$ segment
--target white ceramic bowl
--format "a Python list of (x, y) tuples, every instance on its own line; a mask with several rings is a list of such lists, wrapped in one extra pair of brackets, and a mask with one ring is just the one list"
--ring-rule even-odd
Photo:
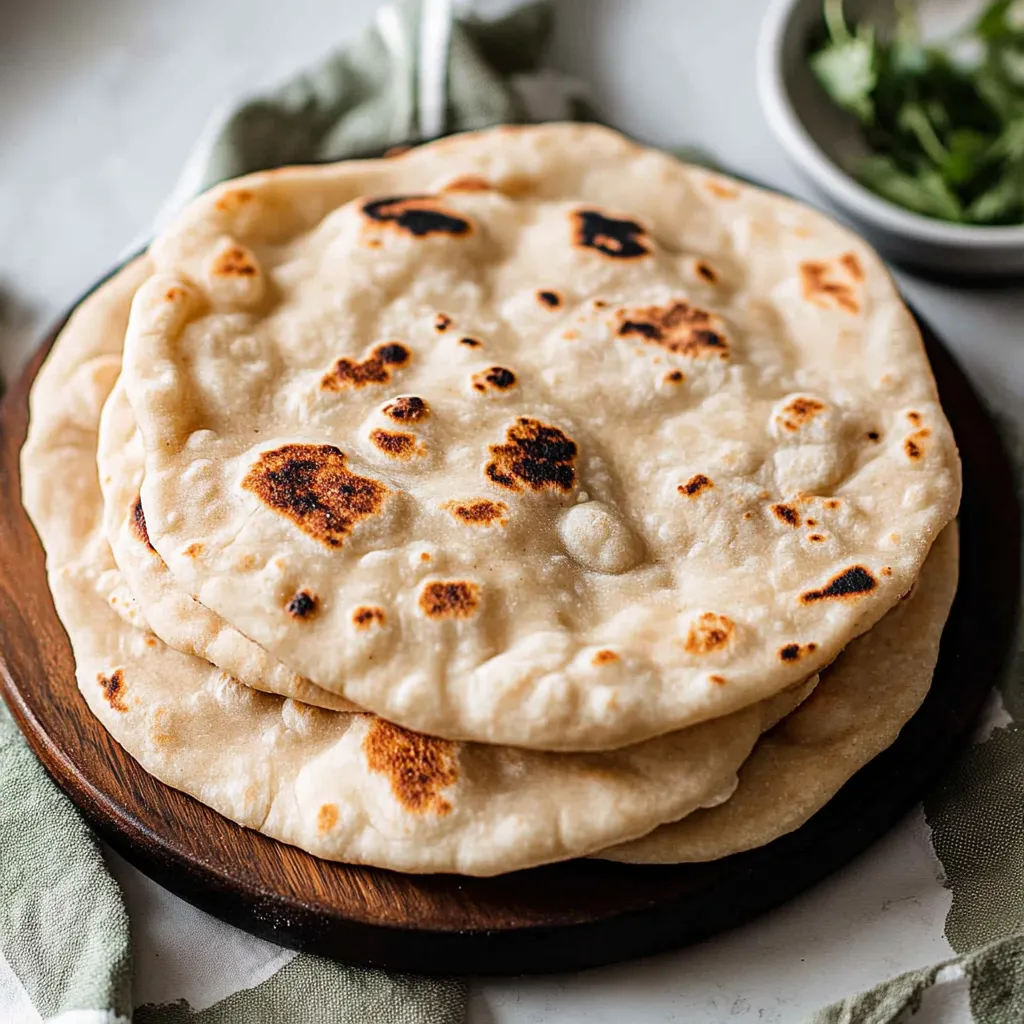
[[(768, 123), (794, 163), (822, 195), (886, 256), (899, 263), (952, 275), (1024, 275), (1024, 226), (988, 227), (960, 225), (925, 217), (904, 209), (866, 189), (842, 169), (843, 164), (865, 151), (855, 120), (832, 105), (807, 66), (808, 38), (822, 20), (822, 0), (772, 0), (762, 25), (757, 57), (757, 79), (761, 103)], [(849, 22), (892, 11), (892, 0), (848, 0), (845, 6)]]

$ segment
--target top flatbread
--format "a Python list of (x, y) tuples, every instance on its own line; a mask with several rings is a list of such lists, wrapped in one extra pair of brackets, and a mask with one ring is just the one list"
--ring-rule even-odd
[(881, 617), (911, 586), (933, 541), (959, 505), (959, 463), (915, 325), (876, 254), (851, 233), (802, 205), (678, 162), (595, 126), (550, 125), (459, 136), (389, 160), (263, 173), (219, 188), (195, 201), (150, 250), (156, 273), (137, 294), (126, 339), (124, 384), (147, 450), (142, 499), (152, 544), (188, 592), (295, 672), (403, 725), (435, 735), (549, 749), (601, 749), (630, 743), (749, 705), (814, 672)]

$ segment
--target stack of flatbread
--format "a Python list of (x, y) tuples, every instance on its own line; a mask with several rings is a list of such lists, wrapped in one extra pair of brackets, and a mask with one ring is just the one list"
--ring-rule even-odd
[(36, 380), (22, 465), (25, 503), (44, 543), (52, 594), (75, 651), (80, 692), (104, 727), (148, 772), (244, 825), (328, 859), (407, 871), (488, 875), (583, 855), (658, 864), (713, 859), (768, 842), (805, 822), (864, 764), (889, 745), (926, 696), (957, 579), (958, 456), (914, 322), (877, 255), (857, 237), (808, 207), (651, 151), (599, 126), (550, 125), (464, 134), (381, 160), (265, 172), (222, 185), (195, 200), (140, 258), (102, 285), (73, 315)]

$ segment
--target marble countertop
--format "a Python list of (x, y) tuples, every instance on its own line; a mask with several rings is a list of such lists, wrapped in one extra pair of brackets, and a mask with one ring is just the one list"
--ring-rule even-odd
[[(355, 34), (377, 6), (373, 0), (177, 0), (173, 5), (152, 0), (35, 0), (30, 4), (0, 4), (0, 290), (0, 374), (10, 380), (47, 323), (111, 266), (124, 247), (146, 230), (212, 107), (241, 92), (272, 83)], [(786, 907), (736, 932), (697, 947), (633, 964), (570, 976), (474, 982), (472, 992), (472, 1024), (716, 1022), (787, 1022), (822, 1004), (893, 973), (949, 956), (941, 925), (949, 904), (919, 811), (850, 867)], [(701, 146), (726, 166), (802, 195), (809, 193), (769, 133), (759, 110), (754, 75), (754, 47), (765, 0), (562, 0), (551, 65), (590, 81), (597, 106), (610, 122), (653, 144)], [(1024, 428), (1024, 289), (942, 286), (900, 274), (905, 293), (942, 335), (993, 407)], [(148, 999), (188, 998), (197, 982), (174, 964), (184, 934), (193, 946), (206, 918), (119, 864), (137, 933), (136, 996)], [(209, 957), (230, 948), (207, 921)], [(191, 922), (176, 937), (165, 924), (172, 915)], [(956, 1008), (932, 1009), (944, 1021), (959, 1021)]]

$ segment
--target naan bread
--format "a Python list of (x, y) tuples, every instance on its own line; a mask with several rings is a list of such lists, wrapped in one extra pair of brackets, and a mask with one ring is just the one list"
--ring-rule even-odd
[(370, 715), (327, 711), (245, 687), (203, 659), (173, 650), (145, 628), (144, 616), (135, 610), (104, 535), (102, 498), (96, 463), (97, 433), (102, 407), (116, 381), (120, 360), (117, 320), (148, 267), (134, 264), (84, 303), (61, 336), (32, 388), (30, 432), (22, 455), (23, 498), (47, 551), (47, 570), (55, 604), (72, 643), (79, 686), (88, 705), (111, 734), (147, 771), (238, 822), (327, 858), (418, 872), (450, 871), (486, 875), (593, 852), (727, 797), (735, 786), (736, 772), (761, 732), (797, 704), (814, 682), (723, 718), (621, 750), (600, 754), (556, 754), (446, 741), (412, 733)]
[(958, 539), (955, 525), (950, 525), (939, 536), (908, 599), (895, 607), (868, 634), (852, 642), (823, 676), (819, 686), (804, 703), (761, 739), (740, 771), (739, 787), (730, 799), (715, 808), (698, 811), (679, 822), (662, 826), (649, 835), (601, 854), (603, 858), (626, 862), (663, 864), (712, 860), (763, 845), (801, 826), (828, 802), (858, 770), (891, 745), (927, 696), (937, 660), (941, 636), (956, 591), (958, 576)]
[(878, 257), (856, 236), (803, 205), (687, 165), (596, 126), (550, 125), (457, 136), (389, 160), (266, 172), (219, 187), (194, 202), (150, 250), (156, 272), (136, 296), (127, 336), (123, 381), (147, 450), (142, 502), (152, 543), (176, 578), (198, 600), (295, 672), (400, 724), (434, 735), (546, 749), (604, 749), (635, 742), (747, 706), (807, 677), (873, 624), (911, 587), (932, 543), (959, 505), (959, 462), (914, 322)]
[[(143, 507), (139, 495), (144, 463), (141, 442), (123, 389), (118, 382), (105, 404), (100, 422), (97, 460), (104, 501), (104, 532), (131, 598), (127, 601), (116, 591), (110, 596), (129, 623), (145, 624), (159, 639), (176, 650), (205, 659), (250, 687), (328, 709), (344, 711), (360, 710), (345, 698), (324, 690), (297, 675), (188, 594), (173, 577), (149, 540)], [(110, 327), (123, 337), (128, 315), (129, 303), (125, 302), (123, 322)]]

